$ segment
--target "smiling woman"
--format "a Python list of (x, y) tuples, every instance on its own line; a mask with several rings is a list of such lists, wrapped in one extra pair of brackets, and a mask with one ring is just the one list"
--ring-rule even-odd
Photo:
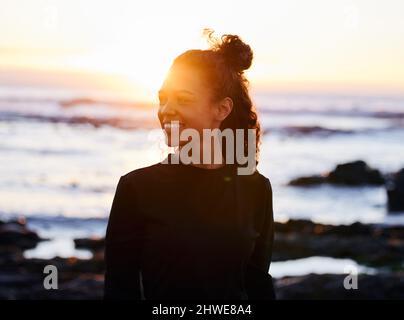
[[(250, 175), (238, 175), (238, 164), (225, 162), (221, 164), (173, 163), (171, 154), (163, 162), (126, 173), (119, 181), (112, 206), (107, 230), (105, 256), (106, 262), (105, 299), (273, 299), (275, 295), (271, 277), (268, 273), (271, 260), (274, 231), (271, 183), (254, 168)], [(200, 132), (207, 129), (234, 130), (256, 129), (257, 138), (254, 142), (255, 148), (260, 135), (258, 120), (248, 92), (247, 81), (243, 73), (252, 64), (252, 49), (236, 35), (224, 35), (219, 41), (210, 34), (209, 39), (214, 40), (211, 48), (207, 50), (189, 50), (176, 58), (159, 92), (160, 105), (158, 115), (162, 127), (169, 138), (174, 129), (183, 131), (188, 128)], [(258, 150), (253, 155), (254, 160), (258, 159)], [(247, 140), (241, 139), (241, 145), (247, 144)], [(172, 126), (172, 121), (177, 121), (177, 127)], [(179, 149), (185, 148), (179, 143)]]
[[(203, 128), (219, 129), (223, 131), (229, 129), (233, 131), (242, 130), (244, 142), (241, 146), (244, 150), (244, 154), (249, 153), (249, 141), (250, 131), (254, 131), (255, 139), (253, 143), (257, 163), (261, 131), (256, 112), (248, 92), (248, 82), (243, 72), (251, 66), (253, 55), (251, 48), (241, 41), (239, 37), (230, 35), (222, 37), (222, 43), (214, 39), (212, 30), (206, 29), (205, 31), (213, 47), (209, 50), (189, 50), (179, 56), (175, 59), (170, 71), (159, 92), (160, 107), (158, 114), (162, 127), (166, 129), (168, 144), (171, 140), (171, 128), (168, 124), (172, 121), (178, 121), (180, 125), (180, 132), (187, 128), (193, 128), (203, 137)], [(233, 143), (232, 150), (236, 150), (238, 146)], [(223, 153), (225, 156), (227, 146), (223, 146)], [(211, 142), (206, 140), (202, 144)]]

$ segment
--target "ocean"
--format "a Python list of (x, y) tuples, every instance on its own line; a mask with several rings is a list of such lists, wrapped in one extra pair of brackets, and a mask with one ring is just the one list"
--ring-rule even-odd
[[(120, 176), (130, 171), (162, 160), (166, 152), (157, 120), (157, 105), (149, 107), (134, 103), (115, 103), (43, 89), (0, 87), (0, 219), (6, 220), (25, 216), (28, 226), (52, 241), (43, 242), (36, 248), (25, 252), (26, 257), (78, 256), (85, 259), (91, 256), (88, 251), (75, 249), (72, 239), (78, 237), (103, 236), (116, 185)], [(388, 214), (386, 207), (387, 198), (385, 187), (348, 187), (324, 185), (306, 188), (288, 186), (288, 182), (295, 177), (322, 173), (332, 170), (337, 164), (361, 159), (386, 174), (393, 173), (404, 167), (404, 96), (362, 96), (283, 94), (260, 93), (253, 96), (260, 118), (263, 131), (260, 162), (257, 169), (270, 179), (273, 186), (274, 220), (304, 219), (331, 224), (349, 224), (356, 222), (404, 225), (404, 213)]]

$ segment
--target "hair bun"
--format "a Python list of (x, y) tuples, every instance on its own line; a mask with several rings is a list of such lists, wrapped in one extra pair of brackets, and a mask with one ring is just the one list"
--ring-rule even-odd
[(220, 40), (214, 39), (212, 38), (213, 31), (209, 29), (205, 29), (205, 33), (207, 33), (210, 40), (212, 44), (212, 49), (221, 54), (228, 65), (232, 67), (235, 71), (240, 72), (246, 70), (251, 66), (253, 58), (253, 52), (250, 46), (243, 42), (239, 36), (235, 35), (226, 34), (222, 36)]

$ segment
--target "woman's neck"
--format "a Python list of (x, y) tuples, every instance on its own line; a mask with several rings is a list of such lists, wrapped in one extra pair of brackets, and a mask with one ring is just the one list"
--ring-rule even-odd
[(217, 169), (222, 167), (225, 166), (224, 162), (220, 164), (195, 164), (191, 163), (190, 165), (200, 168), (207, 169)]

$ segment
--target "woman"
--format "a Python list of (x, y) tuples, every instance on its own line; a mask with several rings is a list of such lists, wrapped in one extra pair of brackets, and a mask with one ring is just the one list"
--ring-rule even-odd
[[(105, 299), (275, 299), (272, 280), (268, 272), (271, 259), (274, 229), (272, 206), (272, 190), (269, 180), (256, 171), (250, 175), (239, 175), (236, 169), (240, 164), (194, 162), (187, 164), (180, 159), (175, 165), (172, 153), (164, 162), (130, 172), (120, 178), (112, 206), (106, 236), (106, 250)], [(191, 128), (202, 134), (203, 129), (232, 129), (255, 129), (256, 160), (261, 129), (248, 92), (248, 82), (243, 73), (252, 63), (253, 54), (250, 47), (236, 35), (225, 35), (215, 40), (210, 32), (211, 49), (207, 50), (189, 50), (177, 57), (174, 61), (159, 93), (160, 104), (158, 115), (162, 127), (165, 131), (168, 145), (172, 146), (174, 128), (181, 133), (187, 128)], [(184, 147), (184, 141), (179, 141), (178, 150)], [(201, 155), (205, 144), (201, 144)], [(245, 135), (244, 146), (248, 143)], [(223, 148), (224, 156), (227, 148)]]

